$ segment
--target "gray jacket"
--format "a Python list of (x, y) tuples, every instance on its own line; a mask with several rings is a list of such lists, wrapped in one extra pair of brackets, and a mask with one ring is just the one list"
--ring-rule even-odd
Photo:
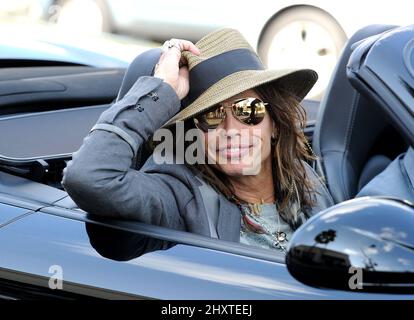
[[(123, 219), (130, 219), (231, 241), (239, 241), (241, 219), (239, 209), (223, 195), (216, 192), (201, 179), (196, 177), (194, 171), (183, 164), (157, 164), (151, 156), (138, 171), (136, 164), (137, 154), (141, 145), (159, 128), (180, 109), (180, 101), (172, 87), (158, 78), (147, 76), (139, 78), (124, 98), (103, 112), (95, 125), (84, 139), (81, 148), (73, 153), (73, 157), (63, 172), (62, 185), (80, 208), (92, 214)], [(327, 190), (311, 167), (307, 165), (308, 176), (317, 184), (316, 206), (312, 208), (312, 214), (333, 205), (333, 200)]]
[(414, 204), (414, 149), (410, 146), (407, 151), (394, 159), (381, 173), (376, 176), (360, 190), (356, 197), (369, 196), (390, 196), (408, 200)]

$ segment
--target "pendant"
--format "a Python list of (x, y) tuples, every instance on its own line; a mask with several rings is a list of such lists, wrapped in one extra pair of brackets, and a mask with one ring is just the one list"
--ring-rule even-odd
[(279, 232), (278, 230), (275, 235), (278, 241), (281, 242), (285, 242), (287, 240), (287, 236), (285, 232), (281, 231)]
[(251, 205), (251, 208), (254, 215), (259, 216), (260, 216), (261, 208), (259, 204), (255, 203)]

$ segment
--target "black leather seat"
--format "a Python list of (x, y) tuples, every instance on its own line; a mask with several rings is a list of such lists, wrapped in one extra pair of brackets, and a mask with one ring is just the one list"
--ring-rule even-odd
[(383, 170), (399, 153), (404, 152), (407, 148), (403, 140), (392, 127), (381, 109), (376, 105), (359, 94), (351, 85), (346, 75), (346, 67), (354, 44), (359, 41), (368, 37), (382, 33), (396, 27), (387, 25), (373, 25), (364, 28), (355, 33), (349, 40), (345, 47), (326, 91), (326, 95), (321, 103), (313, 138), (313, 147), (315, 152), (320, 158), (316, 167), (320, 174), (325, 177), (327, 185), (336, 203), (353, 198), (364, 185)]
[(151, 76), (154, 74), (154, 70), (155, 66), (159, 59), (162, 53), (162, 48), (155, 48), (146, 51), (137, 56), (130, 64), (125, 74), (117, 97), (117, 101), (123, 98), (139, 77), (144, 76)]

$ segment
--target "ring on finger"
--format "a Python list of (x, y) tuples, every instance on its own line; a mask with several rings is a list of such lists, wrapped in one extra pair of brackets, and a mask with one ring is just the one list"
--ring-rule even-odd
[(166, 47), (166, 49), (170, 49), (175, 47), (176, 48), (181, 52), (181, 47), (179, 42), (175, 40), (169, 40), (164, 43), (164, 47)]

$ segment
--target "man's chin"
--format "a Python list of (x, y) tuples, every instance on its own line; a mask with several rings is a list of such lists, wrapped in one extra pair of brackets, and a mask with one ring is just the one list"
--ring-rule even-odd
[(260, 166), (254, 166), (251, 164), (222, 164), (224, 165), (220, 165), (220, 170), (224, 173), (229, 176), (236, 177), (240, 176), (253, 175), (257, 175), (260, 171)]

